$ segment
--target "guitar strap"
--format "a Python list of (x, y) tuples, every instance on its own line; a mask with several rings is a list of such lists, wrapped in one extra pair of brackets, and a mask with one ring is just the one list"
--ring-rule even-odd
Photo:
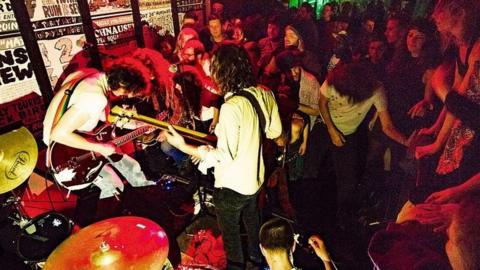
[(257, 181), (259, 181), (260, 169), (260, 159), (262, 148), (262, 144), (264, 141), (266, 137), (265, 131), (266, 125), (266, 119), (258, 101), (253, 94), (247, 91), (243, 90), (238, 92), (234, 95), (239, 96), (241, 96), (247, 99), (251, 104), (259, 119), (260, 143), (260, 145), (258, 153), (257, 176), (258, 176)]
[(95, 73), (93, 72), (89, 72), (78, 79), (77, 79), (71, 88), (70, 87), (64, 91), (64, 95), (61, 100), (57, 108), (54, 118), (52, 126), (52, 129), (58, 122), (66, 111), (67, 111), (70, 99), (73, 94), (74, 91), (81, 81)]
[[(78, 79), (74, 82), (72, 87), (67, 88), (64, 92), (64, 95), (59, 103), (53, 119), (51, 130), (52, 130), (59, 121), (66, 111), (67, 111), (70, 99), (74, 91), (81, 81), (95, 73), (96, 72), (90, 71), (85, 74)], [(46, 154), (47, 152), (46, 158), (46, 162), (47, 168), (49, 168), (51, 163), (50, 161), (51, 159), (51, 149), (52, 141), (50, 140), (47, 147)], [(70, 189), (66, 197), (68, 198), (70, 194)]]

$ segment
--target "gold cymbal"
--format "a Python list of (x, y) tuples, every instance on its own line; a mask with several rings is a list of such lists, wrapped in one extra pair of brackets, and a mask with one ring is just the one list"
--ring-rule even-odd
[(102, 269), (115, 270), (131, 269), (140, 270), (161, 269), (167, 257), (169, 247), (167, 235), (159, 225), (148, 219), (139, 217), (130, 216), (107, 219), (93, 224), (82, 229), (68, 238), (49, 255), (44, 267), (45, 270), (62, 270), (66, 269), (81, 270), (93, 269), (98, 270)]
[(35, 139), (28, 129), (24, 127), (21, 127), (10, 132), (0, 135), (0, 194), (13, 190), (24, 182), (32, 173), (34, 168), (35, 168), (38, 156), (38, 148)]

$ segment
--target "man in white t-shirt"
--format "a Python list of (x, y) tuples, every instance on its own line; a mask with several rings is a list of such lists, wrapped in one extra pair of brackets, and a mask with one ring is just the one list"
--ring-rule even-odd
[[(78, 133), (93, 131), (100, 122), (106, 121), (106, 111), (109, 106), (109, 97), (130, 97), (147, 95), (150, 89), (149, 70), (138, 61), (132, 58), (123, 58), (114, 61), (105, 73), (92, 69), (82, 69), (69, 75), (50, 103), (44, 119), (43, 142), (51, 147), (54, 144), (61, 144), (72, 148), (94, 152), (106, 157), (118, 153), (119, 149), (111, 143), (91, 141)], [(123, 190), (123, 183), (111, 166), (115, 167), (132, 186), (142, 186), (154, 184), (146, 179), (138, 163), (126, 154), (119, 161), (104, 166), (98, 177), (92, 183), (100, 188), (100, 199), (111, 197), (118, 194), (118, 190)], [(85, 183), (70, 190), (81, 189), (88, 187), (90, 183)], [(47, 165), (56, 158), (48, 153)], [(65, 99), (67, 93), (71, 95), (69, 99)], [(57, 176), (55, 180), (60, 181), (62, 177)], [(64, 111), (62, 105), (67, 100)]]
[(337, 221), (341, 224), (353, 218), (353, 210), (355, 188), (363, 170), (367, 140), (364, 120), (371, 107), (375, 106), (381, 123), (383, 132), (393, 140), (402, 145), (408, 146), (408, 139), (396, 129), (387, 110), (387, 102), (383, 88), (375, 78), (375, 74), (365, 65), (356, 63), (338, 66), (332, 71), (320, 89), (320, 95), (319, 104), (321, 115), (324, 121), (324, 127), (327, 131), (331, 141), (330, 145), (337, 182)]

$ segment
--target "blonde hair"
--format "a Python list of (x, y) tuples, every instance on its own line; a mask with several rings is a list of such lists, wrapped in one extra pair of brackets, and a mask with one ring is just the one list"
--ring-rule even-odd
[[(437, 18), (445, 17), (446, 16), (453, 19), (459, 16), (463, 12), (465, 16), (462, 22), (463, 36), (463, 40), (468, 42), (474, 39), (478, 38), (478, 34), (480, 29), (480, 18), (478, 15), (480, 12), (480, 1), (474, 0), (438, 0), (433, 12), (432, 17)], [(448, 34), (442, 33), (442, 39), (452, 41), (453, 37), (449, 36)]]

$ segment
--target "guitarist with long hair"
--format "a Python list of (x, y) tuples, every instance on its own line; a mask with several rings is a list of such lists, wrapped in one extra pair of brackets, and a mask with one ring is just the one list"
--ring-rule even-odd
[[(282, 129), (277, 103), (272, 93), (257, 85), (247, 53), (244, 48), (229, 44), (218, 47), (212, 62), (212, 77), (215, 83), (219, 86), (226, 101), (220, 108), (220, 115), (218, 124), (215, 128), (217, 143), (215, 148), (203, 145), (198, 147), (185, 142), (184, 138), (170, 126), (169, 131), (162, 134), (171, 145), (201, 162), (200, 167), (206, 168), (213, 167), (215, 179), (213, 196), (216, 209), (217, 220), (222, 233), (227, 259), (227, 269), (245, 269), (247, 259), (254, 265), (260, 266), (262, 259), (259, 247), (258, 234), (260, 225), (259, 214), (257, 207), (257, 198), (264, 179), (265, 168), (263, 160), (261, 141), (264, 134), (267, 139), (276, 139), (277, 144), (283, 144)], [(243, 255), (240, 233), (240, 224), (243, 220), (249, 239), (248, 247), (248, 254)]]
[[(120, 177), (114, 170), (112, 166), (133, 186), (143, 186), (155, 183), (147, 180), (138, 163), (130, 157), (119, 153), (117, 146), (112, 143), (88, 139), (84, 134), (93, 131), (101, 121), (105, 123), (110, 101), (115, 98), (124, 98), (141, 97), (149, 94), (150, 88), (149, 71), (139, 61), (132, 58), (124, 57), (115, 60), (106, 68), (106, 72), (100, 72), (94, 69), (82, 69), (69, 75), (52, 100), (47, 110), (44, 121), (43, 141), (49, 146), (47, 165), (53, 173), (55, 180), (63, 186), (68, 186), (70, 191), (84, 189), (93, 184), (100, 189), (100, 199), (116, 196), (124, 187)], [(99, 174), (93, 174), (94, 170), (88, 166), (88, 172), (81, 172), (82, 165), (72, 163), (90, 158), (94, 160), (103, 159), (106, 163), (96, 166)], [(86, 154), (75, 156), (71, 150), (77, 150), (85, 152)], [(62, 151), (51, 151), (56, 147), (62, 147)], [(73, 183), (73, 179), (86, 182)], [(61, 163), (57, 160), (67, 160)]]

